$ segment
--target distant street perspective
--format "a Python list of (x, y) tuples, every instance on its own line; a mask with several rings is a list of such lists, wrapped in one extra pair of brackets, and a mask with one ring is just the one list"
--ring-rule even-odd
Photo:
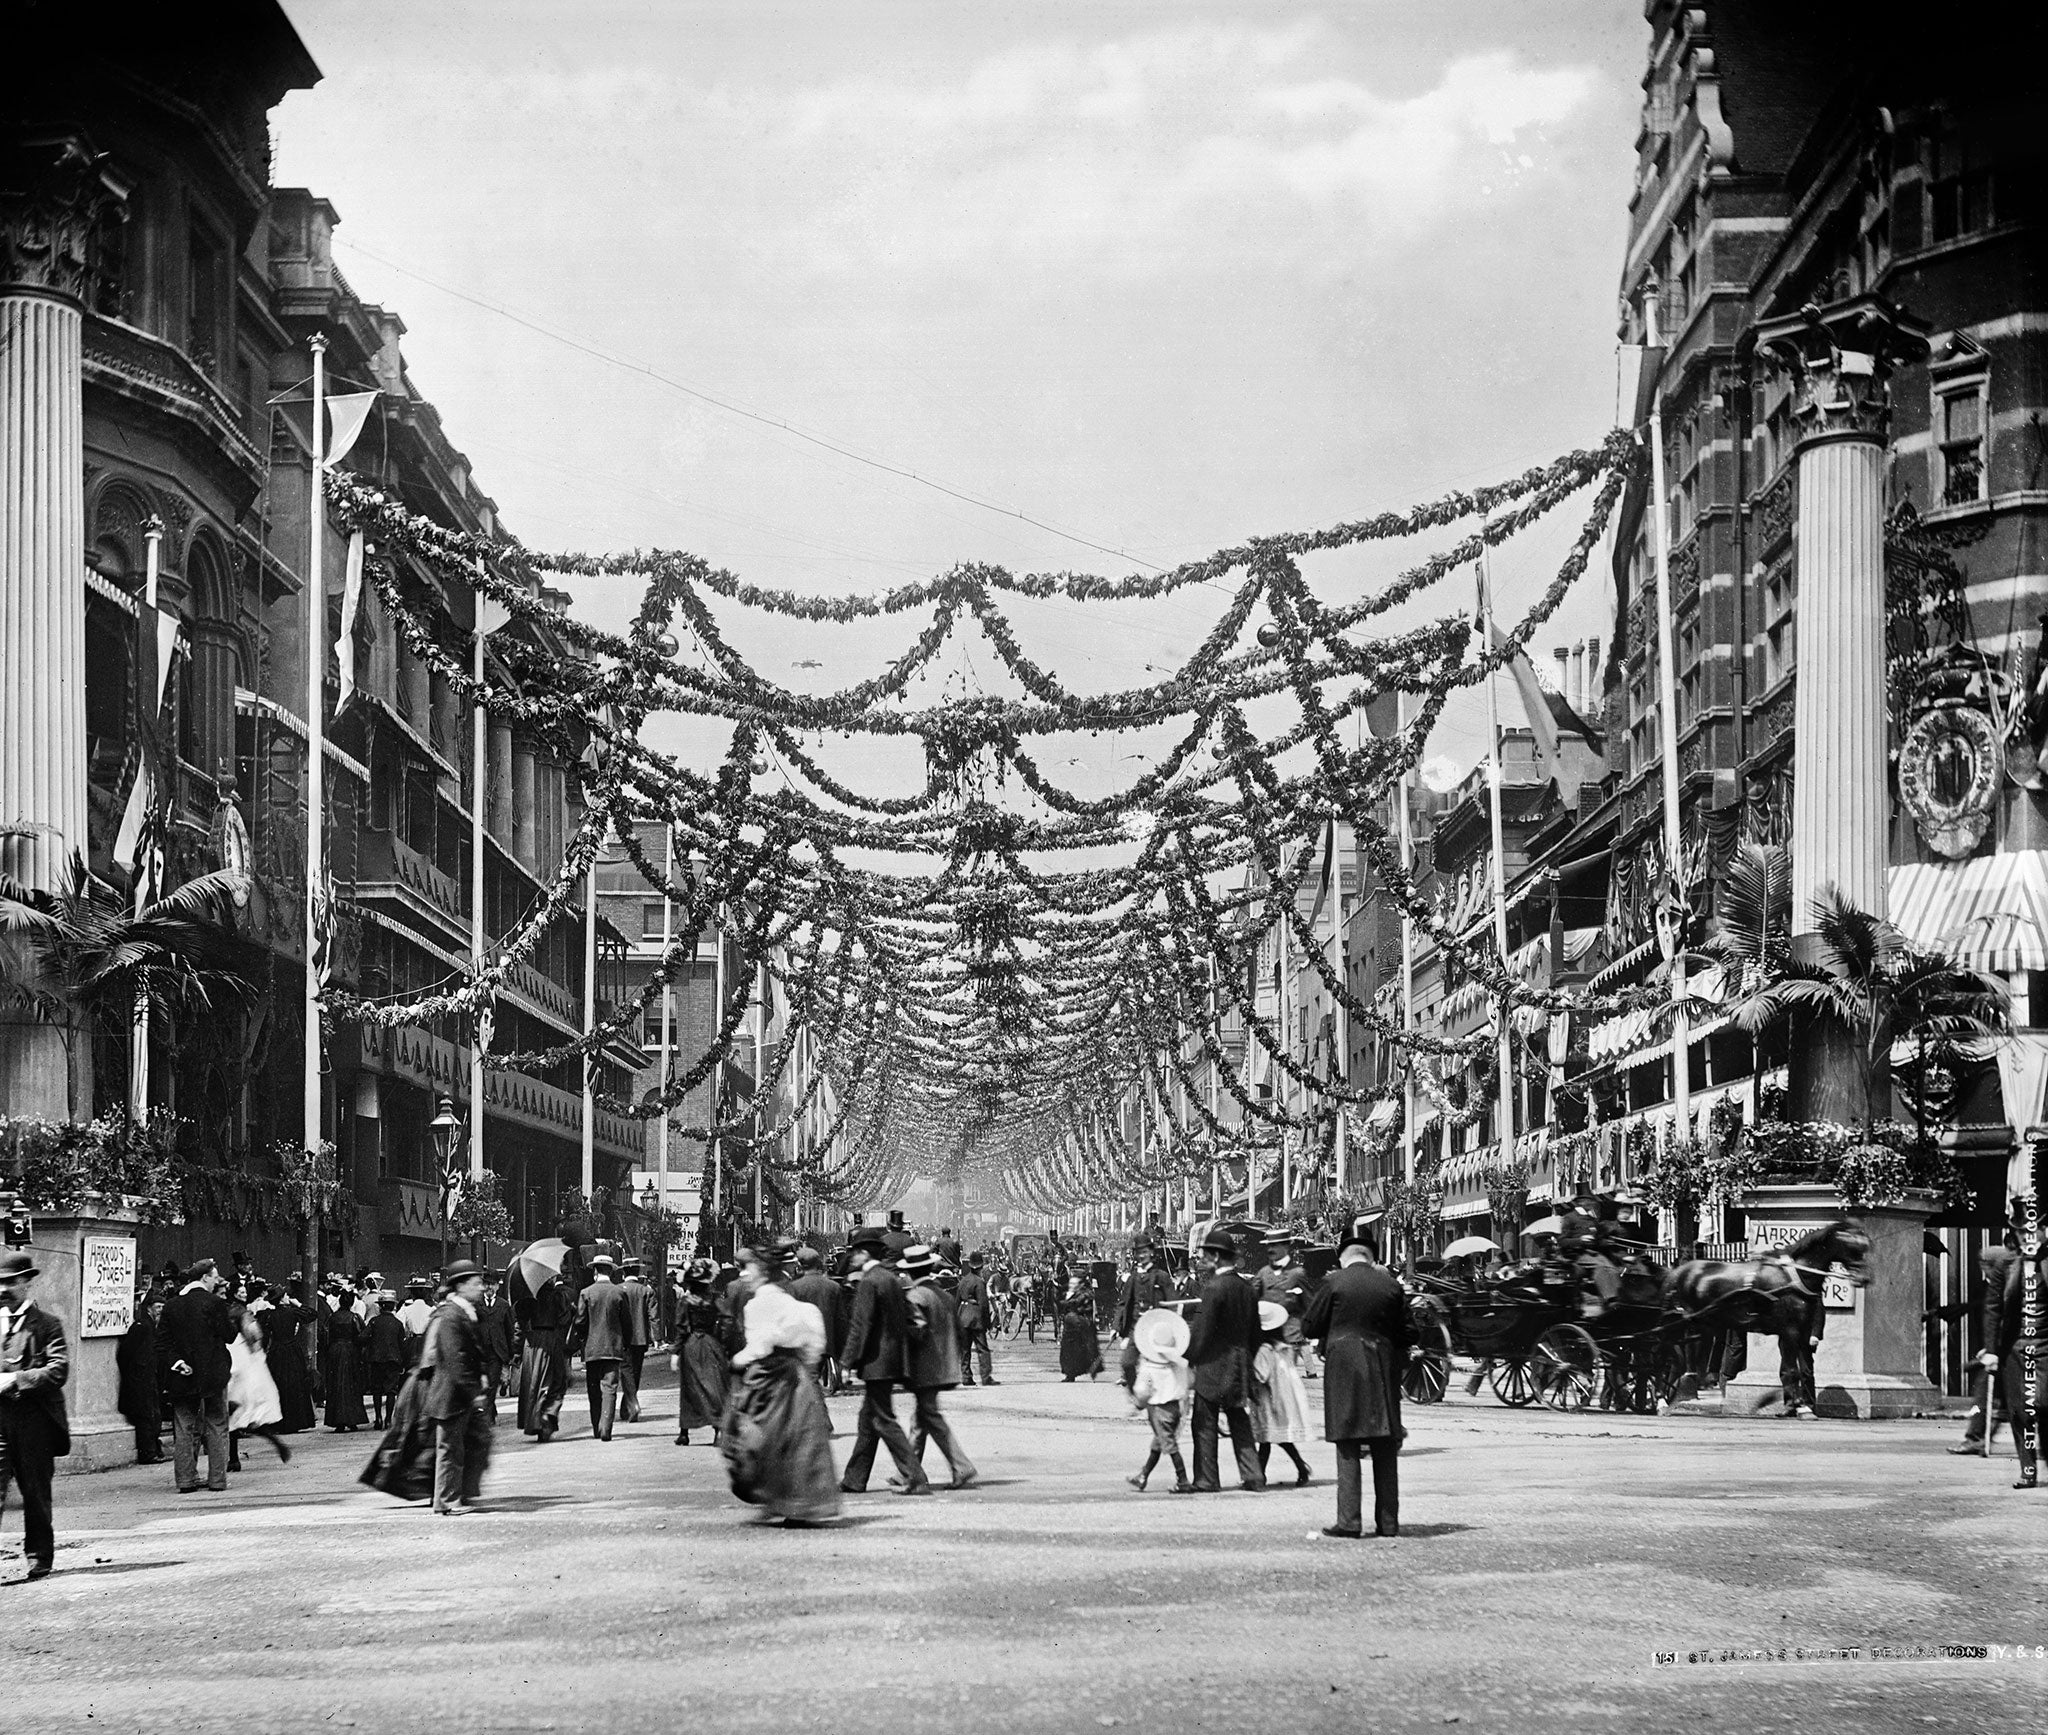
[(1219, 1728), (2034, 1729), (2048, 1660), (2042, 1435), (2048, 961), (2048, 9), (1993, 0), (1915, 29), (1804, 1), (786, 3), (434, 0), (19, 1), (0, 10), (0, 1616), (13, 1710), (32, 1729)]

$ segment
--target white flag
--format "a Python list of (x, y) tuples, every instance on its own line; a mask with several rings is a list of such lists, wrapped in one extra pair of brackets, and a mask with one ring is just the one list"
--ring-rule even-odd
[[(142, 631), (138, 635), (144, 642), (144, 656), (154, 658), (150, 688), (154, 695), (153, 707), (142, 731), (143, 744), (134, 781), (113, 848), (113, 860), (125, 869), (134, 867), (149, 812), (156, 799), (154, 760), (156, 733), (180, 627), (180, 616), (174, 611), (159, 608), (155, 611), (154, 632)], [(151, 624), (146, 614), (142, 619), (145, 626)]]
[(372, 391), (365, 393), (330, 396), (325, 399), (329, 419), (330, 441), (325, 460), (330, 466), (338, 464), (350, 451), (361, 433), (380, 394)]
[(361, 601), (365, 539), (363, 530), (359, 528), (352, 532), (347, 552), (341, 614), (336, 647), (336, 655), (339, 673), (339, 690), (336, 708), (337, 715), (349, 705), (355, 686), (355, 628)]

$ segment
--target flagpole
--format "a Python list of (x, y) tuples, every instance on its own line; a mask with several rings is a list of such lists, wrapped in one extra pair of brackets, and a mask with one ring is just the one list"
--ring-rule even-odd
[[(666, 827), (664, 911), (662, 936), (664, 972), (669, 968), (669, 953), (673, 942), (672, 925), (673, 912), (672, 893), (674, 874), (674, 826), (671, 820)], [(662, 992), (659, 1077), (661, 1089), (665, 1092), (669, 1081), (671, 1062), (672, 986), (665, 980)], [(662, 1210), (666, 1209), (670, 1148), (670, 1106), (663, 1102), (658, 1143), (658, 1188)]]
[[(130, 1120), (139, 1127), (147, 1121), (150, 1101), (149, 1061), (151, 1013), (146, 984), (138, 974), (131, 1031)], [(160, 639), (159, 591), (160, 553), (164, 527), (161, 518), (152, 513), (145, 527), (146, 564), (144, 621), (148, 623), (154, 663), (149, 675), (153, 702), (160, 700), (163, 684), (161, 673), (166, 655)], [(138, 916), (155, 894), (152, 885), (155, 826), (146, 824), (142, 832), (148, 848), (137, 852), (132, 885), (134, 911)], [(150, 782), (149, 796), (153, 804), (156, 798), (150, 761), (153, 755), (146, 753), (137, 768), (137, 779)]]
[(309, 536), (309, 571), (306, 581), (308, 626), (305, 717), (307, 736), (306, 880), (302, 1137), (309, 1161), (323, 1136), (322, 1053), (318, 960), (321, 944), (321, 903), (324, 892), (324, 667), (325, 663), (324, 484), (326, 464), (325, 357), (327, 338), (316, 331), (308, 341), (312, 356), (312, 418), (313, 464)]
[[(475, 591), (473, 661), (473, 769), (471, 829), (471, 969), (482, 979), (485, 954), (486, 805), (488, 778), (488, 717), (482, 701), (486, 681), (485, 656), (488, 599), (480, 588)], [(492, 1021), (481, 1007), (472, 1015), (472, 1052), (470, 1068), (470, 1175), (477, 1180), (485, 1171), (485, 1050)]]
[[(1506, 897), (1502, 776), (1497, 688), (1497, 670), (1487, 676), (1489, 774), (1493, 868), (1495, 941), (1504, 973), (1510, 968)], [(1514, 1143), (1513, 1086), (1508, 1001), (1504, 993), (1497, 1009), (1497, 1081), (1499, 1124), (1497, 1142), (1502, 1163), (1507, 1161)], [(1489, 650), (1495, 641), (1488, 552), (1482, 540), (1479, 564), (1479, 595), (1483, 618), (1482, 645)]]
[[(1404, 1079), (1402, 1159), (1404, 1185), (1413, 1186), (1416, 1159), (1415, 1132), (1414, 1052), (1412, 1046), (1407, 1048), (1402, 1057)], [(1414, 986), (1414, 922), (1404, 901), (1401, 925), (1402, 965), (1402, 1027), (1405, 1033), (1415, 1030)], [(1412, 770), (1404, 768), (1397, 784), (1397, 820), (1401, 865), (1404, 877), (1413, 886), (1413, 854), (1409, 795)], [(1406, 755), (1407, 705), (1405, 691), (1397, 694), (1397, 725)]]
[[(587, 1042), (595, 1029), (596, 944), (595, 868), (597, 856), (594, 851), (586, 870), (586, 911), (583, 965), (584, 1035)], [(581, 1190), (587, 1201), (594, 1192), (594, 1132), (596, 1053), (595, 1048), (587, 1048), (583, 1058), (581, 1154)]]
[[(1669, 902), (1680, 918), (1687, 907), (1682, 874), (1683, 852), (1676, 688), (1674, 602), (1670, 565), (1670, 514), (1667, 498), (1662, 423), (1663, 396), (1660, 359), (1653, 391), (1650, 416), (1653, 546), (1658, 588), (1657, 620), (1663, 823)], [(1677, 1136), (1691, 1139), (1689, 1068), (1690, 1035), (1682, 918), (1672, 930), (1668, 958), (1668, 980), (1672, 1008), (1672, 1102)], [(1650, 352), (1661, 348), (1658, 296), (1654, 285), (1644, 300), (1645, 345)], [(1660, 1245), (1676, 1246), (1676, 1212), (1659, 1211)]]

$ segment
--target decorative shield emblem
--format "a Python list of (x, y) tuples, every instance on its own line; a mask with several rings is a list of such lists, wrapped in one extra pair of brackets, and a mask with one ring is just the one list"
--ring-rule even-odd
[(1959, 704), (1943, 704), (1925, 711), (1909, 728), (1898, 757), (1900, 795), (1931, 851), (1954, 860), (1970, 855), (1989, 828), (1991, 808), (2005, 770), (2005, 750), (1992, 720), (1979, 710)]

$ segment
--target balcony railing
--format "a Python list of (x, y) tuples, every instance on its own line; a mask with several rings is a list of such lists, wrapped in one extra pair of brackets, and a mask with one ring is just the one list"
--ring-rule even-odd
[(466, 902), (455, 880), (390, 832), (366, 825), (362, 830), (360, 864), (358, 872), (359, 897), (372, 900), (385, 888), (401, 887), (466, 934), (469, 920)]

